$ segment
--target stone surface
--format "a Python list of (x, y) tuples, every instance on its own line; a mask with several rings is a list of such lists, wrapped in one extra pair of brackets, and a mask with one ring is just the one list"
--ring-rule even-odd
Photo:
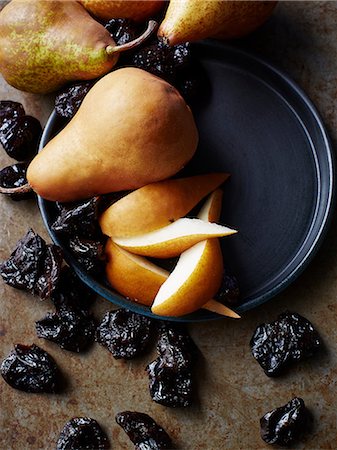
[[(336, 217), (321, 249), (309, 267), (294, 284), (267, 304), (248, 313), (238, 322), (224, 320), (208, 324), (199, 324), (189, 327), (202, 355), (199, 365), (199, 399), (194, 407), (183, 410), (167, 409), (150, 401), (144, 367), (154, 355), (130, 362), (116, 361), (102, 346), (96, 345), (87, 353), (78, 355), (63, 351), (51, 343), (37, 339), (35, 332), (34, 321), (42, 318), (51, 306), (0, 283), (0, 359), (6, 356), (14, 343), (37, 343), (54, 357), (68, 377), (68, 385), (63, 395), (31, 395), (13, 390), (0, 378), (0, 448), (10, 450), (33, 449), (53, 449), (60, 431), (72, 416), (90, 416), (97, 420), (108, 434), (115, 449), (131, 449), (132, 446), (121, 429), (115, 424), (114, 415), (122, 410), (138, 410), (149, 414), (166, 429), (181, 450), (216, 450), (221, 449), (250, 450), (267, 448), (259, 436), (259, 418), (267, 411), (284, 404), (296, 395), (303, 398), (314, 415), (315, 423), (313, 433), (294, 448), (317, 450), (335, 449), (337, 438), (337, 408), (336, 391), (337, 369), (337, 331), (336, 326), (337, 304), (337, 246)], [(271, 20), (255, 33), (236, 44), (264, 56), (290, 74), (315, 102), (328, 128), (333, 144), (337, 144), (337, 2), (309, 2), (280, 2)], [(263, 321), (271, 321), (287, 307), (304, 315), (317, 327), (326, 345), (326, 350), (319, 356), (293, 367), (284, 377), (269, 380), (250, 354), (249, 341), (256, 326)], [(0, 260), (5, 259), (19, 239), (31, 225), (37, 233), (48, 238), (34, 201), (16, 203), (2, 197), (0, 201)], [(22, 101), (28, 113), (40, 118), (44, 125), (52, 107), (52, 98), (36, 96), (17, 91), (0, 80), (0, 98)], [(99, 319), (111, 306), (101, 298), (94, 309)], [(1, 167), (13, 162), (1, 151), (0, 162)]]

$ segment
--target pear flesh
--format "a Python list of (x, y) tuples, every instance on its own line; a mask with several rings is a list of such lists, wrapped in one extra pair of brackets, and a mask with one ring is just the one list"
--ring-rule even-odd
[(201, 0), (171, 0), (164, 19), (158, 31), (158, 35), (165, 38), (171, 46), (190, 41), (195, 41), (211, 37), (215, 37), (223, 39), (231, 39), (241, 37), (253, 31), (265, 22), (271, 14), (277, 2), (275, 1), (257, 1)]
[(140, 69), (132, 68), (122, 68), (107, 75), (98, 81), (86, 96), (75, 116), (61, 132), (48, 143), (45, 147), (33, 160), (28, 168), (27, 179), (33, 190), (43, 198), (54, 201), (72, 201), (106, 193), (139, 188), (144, 185), (170, 177), (184, 167), (194, 154), (198, 143), (198, 132), (190, 109), (176, 89), (165, 81)]

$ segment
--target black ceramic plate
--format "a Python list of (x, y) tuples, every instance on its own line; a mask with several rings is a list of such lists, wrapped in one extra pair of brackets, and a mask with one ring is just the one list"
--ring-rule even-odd
[[(193, 47), (196, 56), (204, 68), (207, 80), (200, 94), (200, 99), (193, 109), (200, 134), (200, 144), (196, 155), (187, 169), (191, 173), (205, 173), (209, 171), (229, 171), (232, 175), (230, 181), (225, 184), (222, 221), (240, 231), (236, 236), (222, 239), (225, 265), (239, 279), (242, 295), (242, 304), (236, 309), (241, 312), (248, 310), (270, 299), (291, 283), (305, 268), (323, 239), (333, 205), (334, 171), (331, 147), (322, 122), (314, 106), (294, 82), (276, 68), (256, 57), (235, 48), (211, 42), (203, 42)], [(106, 287), (103, 280), (94, 280), (83, 271), (66, 251), (68, 262), (75, 267), (80, 277), (93, 289), (113, 303), (153, 316), (148, 309), (125, 299)], [(62, 124), (54, 112), (45, 129), (40, 148), (61, 128)], [(56, 243), (62, 244), (49, 228), (54, 205), (39, 198), (42, 215), (51, 236)], [(189, 316), (177, 320), (207, 320), (220, 316), (201, 310)]]

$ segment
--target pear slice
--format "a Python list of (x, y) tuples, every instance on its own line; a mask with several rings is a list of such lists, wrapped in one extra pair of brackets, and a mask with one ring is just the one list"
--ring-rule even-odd
[(202, 308), (218, 314), (236, 319), (240, 319), (242, 317), (239, 315), (234, 311), (229, 308), (223, 304), (213, 299), (210, 299)]
[(209, 173), (211, 174), (200, 175), (178, 179), (173, 179), (161, 181), (149, 184), (132, 192), (116, 202), (107, 209), (102, 215), (100, 219), (100, 225), (103, 233), (111, 237), (130, 237), (149, 232), (167, 225), (186, 215), (200, 200), (219, 186), (230, 176), (226, 173)]
[(131, 252), (140, 255), (161, 258), (167, 258), (177, 256), (195, 244), (206, 239), (231, 235), (237, 231), (225, 226), (207, 222), (200, 219), (181, 218), (167, 226), (154, 231), (137, 236), (128, 238), (114, 238), (113, 240), (115, 243)]

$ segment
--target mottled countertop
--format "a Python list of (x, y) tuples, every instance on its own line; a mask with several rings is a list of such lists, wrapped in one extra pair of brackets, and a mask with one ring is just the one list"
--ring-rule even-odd
[[(151, 401), (148, 392), (148, 381), (144, 368), (153, 355), (149, 355), (132, 362), (117, 361), (102, 347), (95, 345), (87, 353), (78, 355), (60, 350), (56, 345), (38, 339), (35, 334), (34, 322), (44, 316), (51, 306), (0, 282), (0, 359), (7, 355), (14, 343), (38, 343), (54, 357), (69, 381), (65, 393), (56, 395), (33, 395), (14, 390), (0, 379), (0, 449), (52, 449), (65, 422), (74, 416), (91, 416), (100, 422), (108, 434), (114, 449), (132, 449), (131, 444), (122, 430), (115, 424), (114, 417), (117, 412), (128, 409), (148, 412), (170, 433), (178, 448), (185, 450), (252, 449), (267, 448), (259, 436), (259, 418), (267, 411), (286, 402), (296, 395), (302, 397), (314, 415), (314, 430), (296, 449), (337, 449), (337, 398), (336, 393), (337, 371), (337, 255), (336, 216), (323, 245), (311, 264), (294, 284), (267, 304), (248, 313), (238, 322), (226, 320), (190, 326), (191, 333), (202, 354), (197, 367), (198, 383), (198, 400), (192, 408), (175, 410), (165, 408)], [(337, 143), (337, 2), (279, 2), (272, 19), (251, 36), (237, 44), (264, 56), (284, 70), (304, 89), (320, 111), (335, 147)], [(325, 350), (316, 357), (295, 366), (284, 376), (274, 379), (268, 379), (250, 354), (249, 341), (256, 326), (261, 322), (274, 320), (277, 314), (288, 308), (304, 315), (316, 325), (325, 343)], [(15, 202), (0, 197), (0, 260), (5, 259), (29, 226), (48, 239), (35, 202)], [(21, 101), (28, 112), (45, 123), (52, 108), (52, 98), (25, 94), (15, 90), (0, 80), (0, 98)], [(111, 305), (100, 298), (96, 304), (95, 313), (99, 318)], [(0, 167), (13, 163), (4, 152), (0, 152)]]

